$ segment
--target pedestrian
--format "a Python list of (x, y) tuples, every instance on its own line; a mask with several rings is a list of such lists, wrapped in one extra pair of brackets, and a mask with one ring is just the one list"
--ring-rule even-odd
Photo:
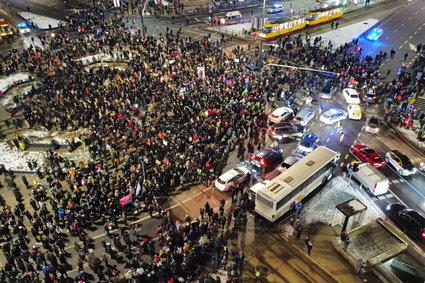
[(344, 133), (342, 131), (339, 135), (339, 143), (340, 145), (343, 141), (344, 137)]
[(404, 55), (404, 62), (406, 62), (408, 56), (408, 52), (407, 51)]
[(335, 29), (337, 29), (339, 25), (339, 24), (338, 20), (335, 24)]
[(335, 28), (334, 27), (334, 21), (332, 21), (331, 24), (331, 29)]
[(305, 241), (305, 246), (307, 253), (308, 256), (309, 254), (310, 256), (311, 252), (313, 245), (309, 237), (307, 235)]
[(363, 259), (359, 259), (356, 261), (355, 268), (355, 273), (358, 274), (360, 273), (362, 268), (364, 264), (364, 263)]

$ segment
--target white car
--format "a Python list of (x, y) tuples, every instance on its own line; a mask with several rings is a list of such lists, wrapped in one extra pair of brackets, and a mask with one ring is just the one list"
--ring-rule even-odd
[(349, 104), (347, 108), (348, 116), (349, 119), (358, 120), (360, 120), (362, 116), (361, 107), (359, 105), (355, 104)]
[(360, 98), (356, 90), (355, 90), (351, 88), (345, 88), (342, 93), (346, 101), (346, 103), (351, 104), (360, 104)]
[(378, 118), (374, 116), (370, 116), (366, 121), (365, 126), (365, 131), (373, 134), (377, 134), (380, 130), (380, 122), (379, 118)]
[(394, 168), (400, 175), (405, 176), (412, 175), (416, 173), (417, 169), (412, 163), (408, 157), (399, 151), (397, 150), (392, 150), (388, 152), (387, 152), (385, 156), (385, 161), (389, 164), (393, 166)]
[(320, 117), (320, 121), (321, 121), (326, 124), (332, 124), (339, 121), (346, 119), (348, 115), (348, 113), (342, 110), (336, 108), (332, 108), (324, 112)]
[(273, 4), (267, 11), (267, 13), (271, 14), (283, 12), (283, 5), (279, 3), (275, 3), (277, 4)]
[(294, 111), (290, 108), (286, 107), (280, 107), (275, 110), (269, 115), (268, 116), (268, 120), (273, 123), (279, 123), (285, 120), (291, 116), (292, 116), (293, 112)]
[(227, 191), (233, 187), (234, 186), (244, 181), (247, 177), (250, 172), (248, 168), (242, 167), (237, 167), (228, 171), (215, 180), (214, 184), (217, 189), (221, 191)]

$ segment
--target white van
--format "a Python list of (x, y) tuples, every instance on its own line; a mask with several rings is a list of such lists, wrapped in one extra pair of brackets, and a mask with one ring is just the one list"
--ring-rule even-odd
[(364, 164), (359, 164), (359, 169), (357, 172), (353, 172), (352, 175), (360, 184), (368, 189), (372, 194), (376, 196), (388, 193), (389, 183), (389, 179), (381, 172), (370, 164), (366, 163), (362, 163)]
[(271, 181), (268, 180), (264, 180), (257, 182), (257, 183), (250, 187), (248, 193), (248, 197), (250, 201), (255, 201), (255, 198), (258, 191), (265, 186)]
[(224, 17), (220, 19), (221, 24), (226, 25), (241, 23), (243, 22), (243, 19), (241, 13), (238, 11), (234, 11), (230, 12), (227, 12), (225, 16)]

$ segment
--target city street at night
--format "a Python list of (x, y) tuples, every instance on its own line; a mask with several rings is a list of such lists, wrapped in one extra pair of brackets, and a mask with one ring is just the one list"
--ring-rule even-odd
[(421, 0), (246, 1), (174, 0), (0, 0), (0, 282), (142, 282), (153, 283), (194, 282), (207, 283), (230, 282), (340, 282), (344, 283), (377, 282), (425, 282), (425, 22), (425, 2)]

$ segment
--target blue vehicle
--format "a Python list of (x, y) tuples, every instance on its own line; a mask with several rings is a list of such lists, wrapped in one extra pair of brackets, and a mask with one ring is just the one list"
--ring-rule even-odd
[(307, 133), (302, 139), (297, 149), (297, 151), (303, 152), (306, 153), (312, 152), (318, 145), (318, 143), (320, 139), (318, 134), (311, 132), (309, 133)]
[(383, 34), (383, 30), (380, 28), (375, 28), (368, 34), (367, 39), (374, 41), (378, 40), (382, 35)]
[(20, 33), (21, 34), (23, 34), (31, 32), (29, 26), (26, 22), (22, 22), (17, 25), (17, 26)]

